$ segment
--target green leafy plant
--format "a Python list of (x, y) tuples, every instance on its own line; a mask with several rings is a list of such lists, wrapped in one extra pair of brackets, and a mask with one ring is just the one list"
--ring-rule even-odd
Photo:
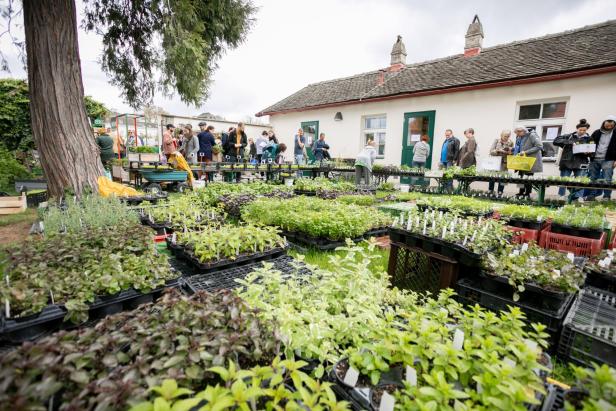
[(497, 209), (503, 219), (513, 219), (531, 221), (543, 221), (551, 217), (554, 212), (550, 209), (542, 207), (508, 204)]
[(157, 146), (132, 146), (128, 149), (130, 153), (159, 153), (159, 147)]
[(40, 312), (51, 300), (57, 304), (64, 304), (68, 311), (67, 319), (76, 322), (84, 321), (88, 316), (88, 304), (94, 302), (97, 296), (112, 295), (131, 288), (146, 292), (164, 285), (166, 281), (178, 276), (168, 268), (167, 256), (158, 254), (152, 239), (151, 229), (141, 226), (121, 226), (117, 227), (93, 228), (76, 233), (57, 234), (43, 239), (31, 239), (21, 244), (10, 246), (6, 251), (7, 259), (3, 262), (4, 276), (0, 284), (0, 294), (3, 305), (9, 308), (11, 314), (5, 313), (7, 317), (20, 317)]
[(311, 197), (302, 196), (286, 200), (272, 199), (258, 199), (242, 209), (242, 220), (252, 223), (278, 227), (285, 231), (304, 234), (314, 238), (325, 238), (333, 240), (341, 240), (347, 238), (355, 238), (374, 228), (386, 226), (391, 222), (391, 217), (385, 213), (365, 207), (352, 204), (346, 204), (336, 201), (329, 201)]
[(605, 364), (601, 365), (596, 364), (591, 368), (572, 366), (576, 377), (576, 388), (582, 389), (588, 395), (582, 395), (574, 399), (566, 393), (565, 397), (566, 401), (565, 408), (568, 411), (580, 410), (585, 411), (604, 411), (616, 408), (616, 369), (612, 368)]
[(492, 203), (490, 202), (462, 196), (425, 196), (425, 195), (417, 199), (416, 204), (431, 208), (435, 208), (440, 210), (455, 211), (466, 213), (484, 214), (492, 211), (493, 207)]
[(97, 195), (84, 195), (80, 201), (72, 198), (67, 198), (64, 205), (53, 204), (41, 213), (41, 217), (44, 227), (44, 232), (46, 236), (52, 236), (61, 233), (78, 233), (87, 228), (96, 228), (115, 227), (125, 225), (139, 225), (139, 220), (138, 213), (130, 209), (121, 201), (115, 197), (104, 197)]
[(243, 410), (306, 409), (318, 411), (337, 411), (349, 409), (347, 403), (337, 401), (329, 383), (317, 381), (299, 369), (307, 363), (301, 361), (283, 360), (275, 359), (271, 366), (263, 366), (245, 370), (237, 370), (234, 363), (230, 362), (228, 367), (213, 367), (208, 370), (219, 374), (224, 384), (209, 385), (201, 391), (193, 395), (193, 391), (178, 387), (176, 380), (166, 380), (160, 385), (150, 390), (158, 395), (153, 401), (143, 402), (132, 407), (129, 411), (151, 411), (166, 409), (177, 411), (186, 410), (208, 411), (212, 410), (233, 409)]
[(354, 184), (350, 182), (341, 180), (334, 180), (322, 177), (312, 179), (310, 178), (300, 178), (295, 180), (294, 184), (294, 188), (298, 190), (318, 192), (319, 191), (348, 192), (355, 191), (356, 188)]
[(603, 229), (606, 223), (605, 216), (605, 209), (599, 206), (591, 207), (578, 207), (574, 205), (567, 205), (554, 212), (553, 217), (553, 223), (581, 228), (596, 229)]
[(189, 250), (203, 263), (227, 259), (233, 260), (242, 255), (260, 253), (279, 247), (286, 247), (286, 241), (278, 234), (278, 230), (273, 227), (258, 227), (251, 225), (234, 226), (230, 225), (226, 225), (216, 228), (206, 228), (200, 231), (191, 231), (177, 234), (177, 243)]
[[(168, 292), (154, 304), (142, 305), (135, 310), (106, 317), (94, 327), (59, 332), (36, 342), (25, 344), (0, 358), (0, 404), (12, 404), (23, 409), (47, 409), (47, 404), (53, 396), (53, 404), (60, 409), (87, 410), (120, 410), (146, 400), (152, 387), (160, 387), (157, 391), (165, 396), (171, 391), (168, 383), (161, 386), (166, 379), (175, 379), (184, 389), (195, 390), (220, 383), (220, 376), (210, 367), (220, 367), (232, 362), (242, 370), (261, 365), (269, 365), (278, 354), (279, 343), (273, 322), (259, 319), (256, 312), (228, 290), (212, 294), (200, 291), (189, 298), (174, 290)], [(177, 394), (185, 391), (172, 390)]]
[(566, 254), (552, 250), (546, 250), (531, 243), (526, 245), (508, 245), (493, 253), (488, 253), (485, 259), (488, 272), (492, 275), (506, 277), (514, 289), (513, 300), (518, 302), (520, 293), (525, 292), (525, 284), (531, 283), (546, 289), (564, 292), (576, 292), (584, 282), (585, 276), (582, 269), (571, 261)]
[(353, 204), (363, 206), (369, 206), (373, 205), (376, 201), (375, 197), (371, 195), (343, 195), (336, 198), (341, 202), (347, 204)]

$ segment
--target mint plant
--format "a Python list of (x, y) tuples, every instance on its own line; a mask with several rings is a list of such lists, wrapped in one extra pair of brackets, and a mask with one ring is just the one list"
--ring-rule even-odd
[(572, 366), (576, 377), (576, 382), (575, 387), (582, 390), (588, 394), (575, 398), (565, 394), (566, 403), (564, 408), (568, 411), (580, 410), (587, 411), (603, 411), (616, 409), (616, 370), (605, 364), (601, 365), (596, 364), (591, 368)]

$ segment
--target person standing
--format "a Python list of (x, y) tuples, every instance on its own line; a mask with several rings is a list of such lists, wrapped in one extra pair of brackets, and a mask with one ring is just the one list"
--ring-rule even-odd
[(248, 145), (247, 145), (245, 153), (246, 153), (246, 157), (250, 159), (251, 163), (256, 160), (257, 150), (257, 148), (252, 138), (248, 138)]
[(98, 146), (100, 151), (100, 158), (103, 165), (106, 169), (108, 167), (110, 162), (115, 156), (113, 146), (114, 148), (114, 142), (107, 132), (108, 131), (103, 131), (100, 135), (96, 137), (96, 142)]
[(261, 135), (257, 138), (256, 143), (256, 158), (258, 163), (261, 163), (263, 151), (263, 149), (267, 146), (268, 142), (268, 132), (264, 130)]
[[(199, 126), (201, 130), (197, 137), (198, 138), (199, 150), (198, 152), (199, 162), (205, 163), (206, 167), (210, 165), (212, 161), (213, 157), (213, 148), (216, 143), (212, 132), (216, 129), (211, 125), (207, 126), (206, 122), (200, 122)], [(206, 173), (206, 177), (209, 181), (213, 181), (213, 177), (212, 173)]]
[(305, 142), (306, 142), (303, 129), (299, 128), (297, 133), (294, 137), (294, 159), (297, 165), (302, 166), (305, 162), (304, 158)]
[[(499, 138), (495, 139), (490, 149), (490, 155), (492, 156), (501, 157), (500, 171), (507, 171), (507, 156), (513, 153), (513, 143), (510, 138), (511, 134), (510, 130), (503, 130), (501, 133)], [(495, 182), (490, 180), (488, 189), (488, 193), (490, 196), (494, 195), (494, 190)], [(498, 192), (497, 197), (500, 198), (503, 194), (505, 186), (503, 183), (499, 182), (498, 187)]]
[(474, 135), (474, 128), (467, 128), (464, 132), (466, 139), (465, 143), (460, 149), (457, 162), (458, 166), (464, 169), (471, 167), (476, 165), (477, 161), (477, 157), (478, 147)]
[(227, 145), (228, 149), (227, 155), (230, 162), (237, 162), (242, 155), (247, 144), (247, 137), (244, 131), (244, 124), (240, 122), (234, 130), (230, 132)]
[[(559, 165), (560, 177), (568, 177), (572, 174), (576, 177), (583, 176), (588, 168), (591, 153), (574, 153), (574, 146), (580, 144), (587, 144), (591, 141), (587, 131), (590, 126), (585, 119), (581, 119), (576, 126), (576, 132), (559, 136), (554, 139), (553, 145), (562, 148)], [(573, 200), (580, 198), (583, 194), (583, 190), (576, 190), (572, 195)], [(566, 189), (563, 185), (558, 191), (559, 196), (564, 199), (566, 193)]]
[(457, 162), (459, 154), (460, 148), (460, 142), (458, 138), (453, 135), (453, 131), (450, 129), (445, 130), (445, 140), (442, 146), (440, 162), (440, 168), (445, 169), (453, 166)]
[(186, 124), (183, 130), (184, 142), (182, 146), (184, 156), (189, 164), (197, 164), (199, 160), (198, 157), (200, 146), (198, 137), (194, 135), (191, 124)]
[[(616, 138), (614, 138), (614, 130), (616, 123), (616, 115), (610, 115), (601, 123), (601, 127), (593, 132), (590, 139), (596, 144), (596, 150), (589, 167), (589, 174), (591, 181), (603, 180), (608, 184), (612, 182), (614, 167), (616, 167)], [(611, 200), (611, 190), (594, 190), (589, 192), (585, 200), (591, 201), (596, 199), (603, 192), (603, 200)]]
[[(426, 165), (427, 159), (429, 158), (430, 152), (429, 138), (428, 135), (422, 135), (420, 141), (413, 146), (413, 150), (412, 167), (420, 168), (422, 172)], [(411, 185), (416, 185), (418, 182), (420, 185), (424, 185), (424, 181), (423, 177), (418, 179), (413, 177), (410, 181)]]
[(370, 183), (370, 179), (372, 170), (372, 166), (377, 155), (375, 144), (374, 140), (370, 139), (367, 143), (365, 147), (360, 151), (356, 157), (355, 166), (355, 182), (356, 186), (360, 186), (362, 178), (364, 179), (364, 184), (369, 187)]
[(172, 124), (166, 124), (166, 130), (163, 134), (162, 147), (163, 145), (163, 153), (168, 159), (171, 154), (176, 150), (176, 145), (174, 141), (175, 140), (173, 134), (176, 127)]
[[(513, 131), (516, 135), (516, 140), (513, 154), (517, 155), (533, 157), (536, 159), (530, 171), (518, 171), (518, 173), (521, 177), (526, 176), (530, 176), (543, 171), (542, 161), (542, 152), (543, 146), (541, 140), (534, 130), (528, 130), (524, 127), (518, 127)], [(518, 197), (525, 197), (529, 199), (532, 191), (532, 183), (526, 183), (519, 189)]]
[(324, 133), (320, 133), (319, 138), (314, 144), (314, 150), (313, 148), (315, 159), (315, 160), (320, 162), (329, 157), (328, 154), (329, 146), (325, 141), (325, 135)]
[(272, 140), (275, 144), (279, 144), (278, 140), (273, 130), (269, 130), (271, 131), (268, 131), (268, 136), (270, 143)]

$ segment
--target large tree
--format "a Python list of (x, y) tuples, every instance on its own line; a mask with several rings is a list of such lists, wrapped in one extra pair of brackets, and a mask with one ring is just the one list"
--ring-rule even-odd
[[(112, 83), (120, 88), (127, 102), (135, 108), (150, 103), (157, 88), (168, 94), (178, 93), (184, 102), (200, 105), (207, 97), (212, 74), (227, 47), (236, 47), (243, 41), (250, 26), (255, 9), (249, 0), (84, 0), (85, 10), (83, 26), (86, 30), (95, 31), (103, 36), (102, 68), (111, 78)], [(83, 99), (83, 87), (78, 46), (77, 14), (74, 0), (23, 0), (23, 9), (32, 128), (35, 143), (38, 147), (51, 196), (61, 196), (68, 189), (79, 195), (85, 191), (97, 188), (96, 180), (103, 172), (89, 125)], [(10, 17), (13, 12), (13, 0), (2, 15)]]

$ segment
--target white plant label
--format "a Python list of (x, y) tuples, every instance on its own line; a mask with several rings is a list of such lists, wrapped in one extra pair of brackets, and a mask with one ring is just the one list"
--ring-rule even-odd
[(482, 386), (480, 382), (477, 382), (477, 385), (476, 390), (478, 394), (480, 394), (484, 391), (483, 390)]
[(522, 246), (521, 251), (524, 252), (528, 250), (528, 243), (524, 243)]
[(464, 338), (464, 333), (461, 329), (456, 329), (453, 340), (453, 348), (457, 350), (461, 350), (463, 346)]
[(407, 382), (412, 386), (416, 386), (417, 384), (417, 374), (416, 369), (412, 367), (407, 365), (406, 368), (406, 375), (405, 377)]
[(527, 339), (525, 341), (527, 346), (533, 351), (536, 351), (538, 347), (537, 343), (534, 341)]
[(504, 358), (503, 362), (508, 365), (512, 368), (515, 368), (516, 364), (516, 362), (511, 359), (507, 357), (505, 358)]
[(520, 253), (520, 251), (518, 250), (513, 250), (512, 255), (514, 256), (518, 256)]
[(43, 221), (40, 221), (39, 224), (39, 230), (40, 232), (44, 232), (44, 225)]
[(10, 318), (10, 304), (8, 299), (6, 300), (5, 301), (5, 314), (7, 318)]
[(175, 244), (177, 240), (177, 233), (174, 232), (172, 235), (172, 239), (171, 240), (173, 244)]
[(51, 303), (54, 304), (55, 304), (55, 300), (54, 297), (53, 292), (51, 289), (49, 290), (50, 294)]
[(574, 259), (575, 257), (573, 253), (569, 252), (568, 254), (567, 252), (567, 256), (571, 262), (574, 262)]
[(357, 383), (359, 376), (359, 371), (352, 367), (350, 367), (347, 372), (344, 378), (344, 383), (353, 387), (355, 387)]
[(390, 394), (386, 391), (384, 391), (381, 400), (379, 407), (379, 411), (393, 411), (395, 406), (395, 398)]

